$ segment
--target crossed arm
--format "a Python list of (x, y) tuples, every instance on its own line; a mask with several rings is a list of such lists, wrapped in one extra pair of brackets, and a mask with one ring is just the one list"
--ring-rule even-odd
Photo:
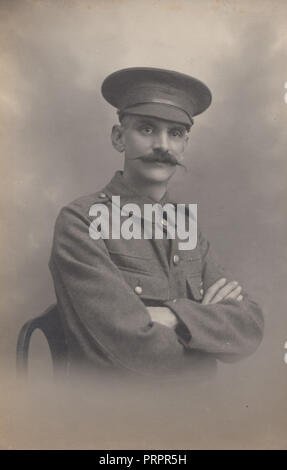
[[(236, 300), (239, 302), (243, 300), (243, 296), (241, 294), (242, 288), (237, 281), (233, 281), (227, 282), (226, 278), (221, 278), (208, 288), (202, 300), (202, 305), (215, 304), (225, 299), (231, 299)], [(178, 320), (176, 316), (169, 307), (162, 306), (157, 307), (147, 307), (150, 316), (153, 322), (156, 322), (170, 328), (175, 328), (178, 324)]]

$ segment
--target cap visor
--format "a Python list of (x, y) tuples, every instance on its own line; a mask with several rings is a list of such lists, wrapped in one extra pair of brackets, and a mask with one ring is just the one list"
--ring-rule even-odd
[(169, 121), (181, 123), (186, 125), (191, 126), (193, 123), (190, 117), (182, 110), (172, 105), (165, 104), (161, 103), (145, 103), (141, 104), (121, 110), (120, 109), (121, 113), (125, 113), (138, 115), (149, 116)]

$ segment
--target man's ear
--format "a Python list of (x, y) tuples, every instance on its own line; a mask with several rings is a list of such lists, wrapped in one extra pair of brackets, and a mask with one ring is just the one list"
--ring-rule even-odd
[(181, 154), (177, 157), (179, 162), (182, 162), (184, 160), (184, 156), (186, 148), (186, 147), (188, 144), (189, 139), (189, 135), (187, 132), (186, 135), (184, 137), (184, 144), (183, 149)]
[(114, 125), (112, 129), (111, 138), (113, 146), (117, 151), (121, 153), (124, 152), (125, 148), (124, 137), (124, 130), (123, 126), (119, 125)]

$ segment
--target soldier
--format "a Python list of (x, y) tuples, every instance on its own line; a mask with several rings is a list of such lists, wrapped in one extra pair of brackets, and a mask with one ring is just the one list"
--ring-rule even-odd
[[(118, 211), (127, 204), (136, 204), (144, 215), (144, 205), (157, 203), (162, 207), (168, 203), (176, 207), (167, 192), (168, 183), (183, 159), (194, 117), (205, 110), (211, 103), (211, 93), (203, 83), (193, 77), (173, 71), (151, 68), (131, 68), (115, 72), (105, 79), (102, 88), (103, 97), (118, 110), (119, 123), (112, 128), (112, 144), (117, 151), (124, 153), (124, 169), (116, 173), (108, 184), (99, 191), (74, 201), (62, 209), (56, 222), (53, 246), (49, 265), (53, 277), (58, 304), (67, 340), (70, 370), (76, 365), (89, 366), (96, 371), (116, 371), (138, 376), (171, 377), (183, 374), (193, 378), (197, 373), (207, 375), (215, 371), (218, 360), (233, 362), (252, 354), (261, 342), (263, 331), (263, 317), (260, 309), (236, 282), (226, 276), (222, 267), (215, 262), (209, 243), (199, 230), (197, 245), (191, 249), (180, 250), (177, 233), (172, 240), (165, 229), (162, 239), (112, 237), (112, 226), (108, 237), (91, 236), (91, 225), (95, 219), (95, 208), (105, 206), (109, 215), (117, 207)], [(121, 213), (121, 218), (126, 220), (129, 215)], [(167, 219), (162, 219), (163, 226), (167, 226)], [(101, 234), (102, 227), (96, 227)]]

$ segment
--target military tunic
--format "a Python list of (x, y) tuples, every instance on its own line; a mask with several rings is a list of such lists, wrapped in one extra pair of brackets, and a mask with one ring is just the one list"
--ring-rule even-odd
[[(179, 250), (177, 236), (174, 240), (146, 239), (91, 239), (88, 228), (95, 217), (89, 215), (91, 206), (98, 203), (104, 204), (111, 210), (113, 196), (120, 196), (121, 206), (131, 202), (143, 209), (145, 203), (155, 203), (150, 198), (140, 196), (123, 182), (122, 172), (117, 172), (109, 184), (99, 192), (77, 199), (62, 209), (56, 221), (53, 245), (49, 265), (53, 277), (58, 304), (67, 339), (70, 367), (77, 363), (88, 364), (96, 371), (121, 371), (143, 376), (176, 376), (183, 373), (191, 376), (198, 371), (212, 372), (216, 367), (217, 360), (233, 362), (253, 353), (261, 342), (263, 331), (263, 317), (259, 306), (244, 292), (242, 301), (227, 299), (215, 304), (202, 305), (201, 301), (205, 290), (219, 279), (226, 276), (223, 268), (214, 261), (209, 243), (199, 231), (197, 247), (192, 250)], [(178, 324), (175, 330), (152, 321), (147, 309), (147, 305), (162, 305), (170, 308), (177, 318)], [(170, 202), (167, 192), (160, 204)]]

